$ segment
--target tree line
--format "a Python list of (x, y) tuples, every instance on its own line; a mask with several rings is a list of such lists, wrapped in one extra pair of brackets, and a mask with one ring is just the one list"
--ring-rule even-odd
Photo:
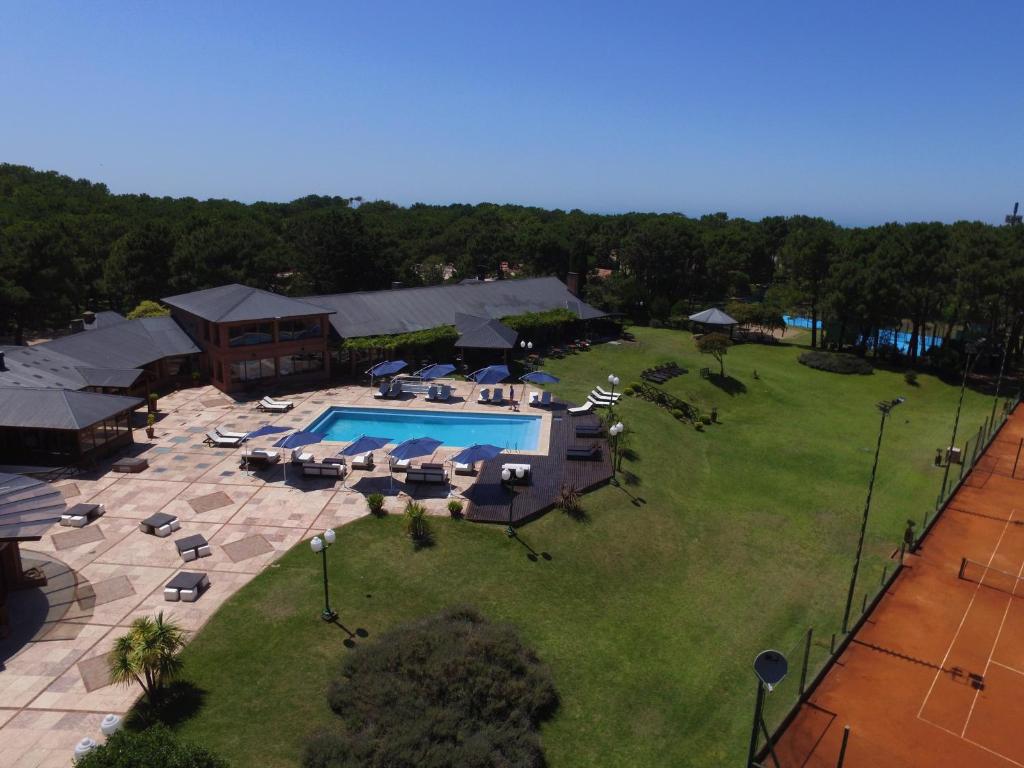
[[(756, 302), (764, 306), (755, 315), (801, 314), (813, 319), (812, 346), (862, 346), (884, 329), (902, 328), (915, 336), (939, 334), (950, 351), (962, 331), (1013, 341), (1018, 355), (1024, 297), (1024, 228), (996, 227), (978, 222), (889, 224), (848, 229), (821, 218), (776, 215), (753, 222), (721, 213), (694, 218), (678, 214), (630, 213), (611, 215), (497, 204), (400, 206), (386, 201), (364, 202), (340, 197), (310, 196), (286, 203), (252, 203), (111, 193), (105, 185), (6, 163), (0, 167), (0, 334), (16, 339), (61, 328), (85, 309), (128, 311), (144, 300), (236, 281), (294, 295), (389, 288), (393, 283), (421, 285), (501, 273), (503, 264), (518, 276), (588, 274), (585, 297), (591, 303), (641, 321), (664, 322), (714, 303)], [(920, 346), (912, 341), (908, 355), (916, 362)]]

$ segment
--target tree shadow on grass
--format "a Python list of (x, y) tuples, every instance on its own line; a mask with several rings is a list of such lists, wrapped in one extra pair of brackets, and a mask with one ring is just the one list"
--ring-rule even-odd
[(728, 395), (733, 396), (740, 394), (744, 394), (748, 391), (745, 384), (739, 380), (729, 375), (723, 376), (719, 374), (712, 374), (707, 378), (711, 384), (720, 389)]
[(168, 685), (163, 691), (156, 706), (152, 706), (143, 698), (126, 717), (126, 725), (133, 730), (141, 730), (156, 723), (161, 723), (172, 728), (190, 719), (200, 712), (205, 702), (207, 691), (186, 680), (178, 680)]

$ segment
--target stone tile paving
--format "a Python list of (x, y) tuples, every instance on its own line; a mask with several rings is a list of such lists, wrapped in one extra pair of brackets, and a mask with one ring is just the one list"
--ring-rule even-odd
[[(55, 560), (74, 570), (78, 585), (63, 617), (0, 666), (0, 767), (69, 767), (75, 743), (87, 736), (100, 740), (99, 723), (105, 712), (125, 713), (139, 696), (139, 689), (105, 685), (98, 660), (134, 619), (164, 611), (190, 631), (198, 631), (221, 604), (288, 549), (328, 527), (338, 527), (368, 514), (364, 496), (350, 487), (360, 482), (385, 489), (389, 485), (385, 451), (377, 451), (378, 465), (372, 472), (358, 472), (341, 482), (320, 478), (303, 478), (297, 467), (280, 465), (261, 473), (243, 472), (238, 466), (243, 449), (210, 448), (201, 441), (216, 426), (235, 431), (251, 431), (267, 423), (301, 429), (332, 404), (495, 412), (493, 407), (475, 405), (469, 383), (456, 383), (456, 401), (442, 405), (411, 397), (397, 402), (374, 400), (368, 387), (338, 387), (286, 396), (297, 406), (285, 414), (261, 413), (250, 400), (237, 402), (209, 387), (188, 388), (162, 397), (153, 441), (138, 429), (132, 454), (147, 457), (151, 467), (137, 476), (97, 470), (57, 482), (69, 503), (94, 502), (106, 505), (106, 515), (93, 523), (103, 536), (58, 551), (53, 536), (68, 530), (56, 527), (25, 549), (27, 555)], [(196, 603), (170, 603), (163, 601), (163, 584), (180, 569), (206, 571), (211, 587)], [(163, 539), (139, 532), (138, 521), (158, 511), (178, 516), (182, 529)], [(211, 543), (212, 556), (185, 564), (177, 553), (173, 540), (198, 532)], [(430, 514), (447, 515), (448, 488), (415, 490)], [(396, 494), (386, 497), (386, 510), (399, 513), (409, 497), (399, 474), (395, 479)], [(311, 449), (319, 457), (335, 454), (343, 446), (326, 442)], [(270, 448), (281, 434), (249, 441), (247, 448)], [(454, 476), (453, 493), (458, 494), (472, 484), (474, 477)], [(456, 449), (441, 448), (432, 458), (437, 461), (450, 457)], [(98, 585), (102, 600), (91, 599), (90, 585)], [(551, 423), (546, 416), (542, 437)], [(221, 493), (210, 504), (202, 500)]]

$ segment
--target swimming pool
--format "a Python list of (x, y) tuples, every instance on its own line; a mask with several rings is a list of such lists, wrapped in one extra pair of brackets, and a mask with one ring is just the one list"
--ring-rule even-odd
[(465, 447), (478, 443), (487, 443), (514, 450), (535, 451), (539, 447), (541, 416), (517, 414), (431, 411), (400, 408), (364, 408), (336, 406), (329, 408), (305, 429), (325, 436), (324, 441), (349, 442), (363, 435), (390, 437), (395, 444), (411, 438), (427, 436), (441, 441), (446, 447)]

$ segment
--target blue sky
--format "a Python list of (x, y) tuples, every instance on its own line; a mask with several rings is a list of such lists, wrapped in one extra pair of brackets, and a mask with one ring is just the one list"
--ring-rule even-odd
[(845, 224), (967, 218), (998, 221), (1024, 193), (1021, 11), (1011, 4), (982, 2), (499, 3), (482, 0), (466, 3), (103, 3), (0, 0), (1, 159), (105, 182), (115, 192), (282, 201), (313, 193), (436, 203), (494, 201), (608, 212), (634, 210), (679, 211), (692, 215), (723, 210), (740, 217), (801, 213), (827, 216)]

